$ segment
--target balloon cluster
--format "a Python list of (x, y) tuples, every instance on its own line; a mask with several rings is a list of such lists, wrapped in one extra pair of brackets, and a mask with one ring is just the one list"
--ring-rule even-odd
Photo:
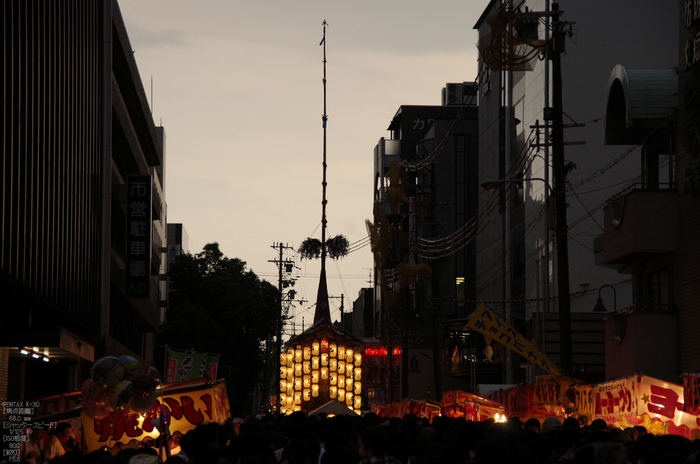
[(151, 409), (158, 396), (156, 389), (160, 381), (160, 376), (157, 369), (151, 366), (141, 366), (137, 360), (130, 356), (110, 357), (102, 357), (94, 363), (91, 370), (91, 378), (84, 381), (81, 388), (82, 396), (83, 411), (90, 417), (97, 420), (103, 419), (112, 411), (127, 409), (137, 413), (145, 413)]

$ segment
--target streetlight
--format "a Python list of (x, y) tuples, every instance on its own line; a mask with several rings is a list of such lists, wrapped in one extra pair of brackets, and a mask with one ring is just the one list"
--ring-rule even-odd
[(609, 287), (613, 290), (614, 302), (614, 309), (618, 308), (617, 307), (616, 302), (616, 290), (614, 286), (609, 284), (605, 284), (600, 287), (598, 296), (596, 304), (593, 310), (595, 312), (607, 312), (607, 310), (603, 303), (601, 296), (601, 292), (604, 287)]

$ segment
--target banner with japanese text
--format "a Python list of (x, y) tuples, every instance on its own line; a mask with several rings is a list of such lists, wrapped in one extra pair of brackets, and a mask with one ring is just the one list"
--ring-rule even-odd
[(685, 374), (681, 377), (683, 378), (684, 398), (684, 411), (696, 415), (700, 415), (700, 374)]
[(592, 388), (592, 393), (594, 412), (595, 417), (605, 419), (609, 421), (633, 415), (638, 415), (638, 403), (637, 376), (632, 376), (594, 385)]
[(659, 420), (663, 422), (671, 421), (677, 426), (697, 427), (697, 417), (684, 413), (684, 395), (683, 386), (646, 376), (640, 376), (639, 385), (637, 415), (647, 414), (653, 420)]
[(547, 405), (552, 406), (563, 405), (568, 406), (573, 403), (573, 398), (570, 398), (568, 393), (574, 381), (564, 375), (557, 378), (542, 375), (536, 377), (535, 389), (533, 396), (533, 403), (539, 405)]
[(503, 345), (522, 356), (535, 365), (540, 367), (550, 374), (555, 378), (559, 376), (559, 368), (551, 361), (547, 358), (528, 340), (513, 328), (507, 324), (492, 311), (484, 305), (480, 305), (476, 310), (467, 324), (468, 328), (475, 330)]
[(576, 412), (579, 417), (582, 416), (592, 417), (595, 413), (595, 404), (593, 396), (593, 387), (589, 384), (584, 384), (580, 385), (575, 385), (575, 396)]
[(166, 383), (177, 383), (192, 380), (203, 379), (216, 380), (219, 363), (219, 355), (199, 352), (189, 352), (168, 348), (167, 353), (168, 360), (167, 362), (165, 379)]
[(135, 413), (127, 408), (115, 411), (100, 420), (93, 419), (84, 412), (81, 415), (84, 435), (88, 453), (104, 446), (111, 447), (117, 443), (126, 444), (133, 440), (140, 441), (149, 436), (155, 438), (160, 435), (160, 426), (164, 416), (169, 426), (170, 435), (178, 431), (185, 434), (200, 424), (214, 422), (223, 424), (229, 419), (230, 409), (225, 382), (221, 381), (214, 385), (204, 384), (199, 388), (190, 388), (185, 391), (163, 393), (146, 414)]

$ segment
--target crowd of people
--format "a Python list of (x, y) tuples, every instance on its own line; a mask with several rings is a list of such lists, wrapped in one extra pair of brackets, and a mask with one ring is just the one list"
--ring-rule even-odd
[(515, 417), (502, 424), (492, 421), (474, 422), (459, 418), (437, 417), (431, 421), (411, 415), (400, 418), (383, 419), (371, 412), (361, 417), (337, 416), (308, 416), (299, 412), (281, 418), (265, 415), (236, 420), (223, 425), (216, 423), (202, 424), (184, 435), (174, 434), (169, 447), (171, 452), (164, 455), (160, 443), (151, 441), (117, 451), (101, 450), (85, 454), (76, 446), (58, 451), (56, 446), (69, 444), (71, 433), (60, 423), (43, 449), (23, 447), (22, 460), (28, 464), (157, 464), (164, 461), (168, 464), (456, 464), (545, 464), (556, 463), (579, 464), (655, 464), (700, 463), (700, 440), (694, 441), (675, 435), (655, 435), (640, 426), (623, 429), (616, 428), (599, 419), (588, 424), (572, 417), (562, 421), (552, 416), (541, 422), (535, 418), (523, 422)]

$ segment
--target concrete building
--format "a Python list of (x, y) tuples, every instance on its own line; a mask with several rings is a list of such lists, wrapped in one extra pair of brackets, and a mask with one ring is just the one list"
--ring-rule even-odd
[[(585, 380), (604, 379), (605, 371), (602, 315), (591, 314), (599, 295), (612, 310), (613, 288), (618, 309), (635, 303), (633, 282), (628, 269), (610, 269), (595, 265), (594, 240), (603, 230), (603, 207), (612, 195), (641, 179), (643, 148), (632, 141), (621, 147), (604, 144), (606, 85), (612, 68), (622, 61), (627, 68), (669, 68), (677, 65), (677, 11), (662, 0), (650, 0), (640, 3), (593, 1), (562, 1), (557, 5), (547, 0), (512, 2), (492, 0), (475, 26), (480, 36), (479, 109), (479, 182), (507, 180), (492, 191), (482, 191), (479, 201), (480, 210), (489, 212), (477, 237), (476, 292), (479, 299), (493, 302), (490, 306), (530, 338), (555, 362), (560, 363), (560, 330), (558, 315), (562, 300), (555, 233), (553, 189), (557, 191), (553, 169), (555, 145), (556, 85), (552, 49), (561, 55), (563, 138), (562, 183), (566, 198), (565, 221), (568, 250), (568, 283), (571, 318), (571, 373)], [(506, 383), (523, 382), (534, 373), (520, 367), (522, 361), (504, 353), (510, 366), (505, 372)], [(585, 329), (585, 319), (599, 320), (599, 330)], [(500, 208), (486, 208), (497, 197)], [(556, 34), (553, 25), (558, 19), (561, 34)], [(561, 15), (552, 14), (557, 7)]]
[(679, 1), (674, 12), (678, 15), (677, 68), (657, 67), (638, 69), (628, 67), (620, 56), (618, 65), (611, 68), (607, 86), (606, 141), (611, 144), (636, 143), (644, 147), (640, 163), (643, 173), (640, 182), (611, 198), (604, 210), (604, 230), (596, 240), (596, 255), (599, 265), (616, 267), (630, 274), (634, 283), (634, 305), (611, 313), (607, 327), (606, 350), (608, 376), (615, 376), (628, 367), (676, 383), (682, 373), (696, 373), (700, 368), (700, 348), (697, 342), (700, 325), (698, 314), (698, 263), (700, 248), (697, 244), (700, 182), (700, 145), (696, 130), (700, 117), (697, 94), (700, 87), (697, 38), (700, 30), (700, 12), (692, 2)]
[(160, 307), (165, 298), (159, 284), (164, 265), (166, 211), (164, 189), (164, 130), (154, 124), (117, 0), (57, 2), (11, 0), (2, 3), (5, 106), (2, 122), (0, 261), (0, 291), (3, 295), (0, 343), (4, 348), (0, 365), (9, 380), (7, 390), (0, 393), (0, 399), (20, 400), (79, 390), (95, 359), (108, 355), (131, 355), (146, 363), (152, 363)]
[[(446, 371), (443, 340), (448, 334), (450, 321), (464, 318), (473, 310), (464, 300), (473, 300), (474, 247), (469, 241), (449, 242), (450, 237), (458, 236), (469, 227), (476, 213), (477, 185), (477, 133), (476, 108), (466, 100), (474, 88), (471, 83), (447, 84), (443, 97), (443, 106), (401, 106), (389, 124), (390, 137), (380, 139), (375, 149), (375, 183), (374, 196), (375, 210), (372, 238), (375, 255), (374, 334), (384, 345), (388, 354), (387, 366), (393, 364), (392, 356), (396, 347), (400, 347), (400, 378), (386, 377), (387, 400), (410, 397), (439, 399), (443, 390), (467, 384), (468, 380), (459, 376), (450, 376)], [(447, 242), (434, 243), (444, 238), (449, 238)]]

